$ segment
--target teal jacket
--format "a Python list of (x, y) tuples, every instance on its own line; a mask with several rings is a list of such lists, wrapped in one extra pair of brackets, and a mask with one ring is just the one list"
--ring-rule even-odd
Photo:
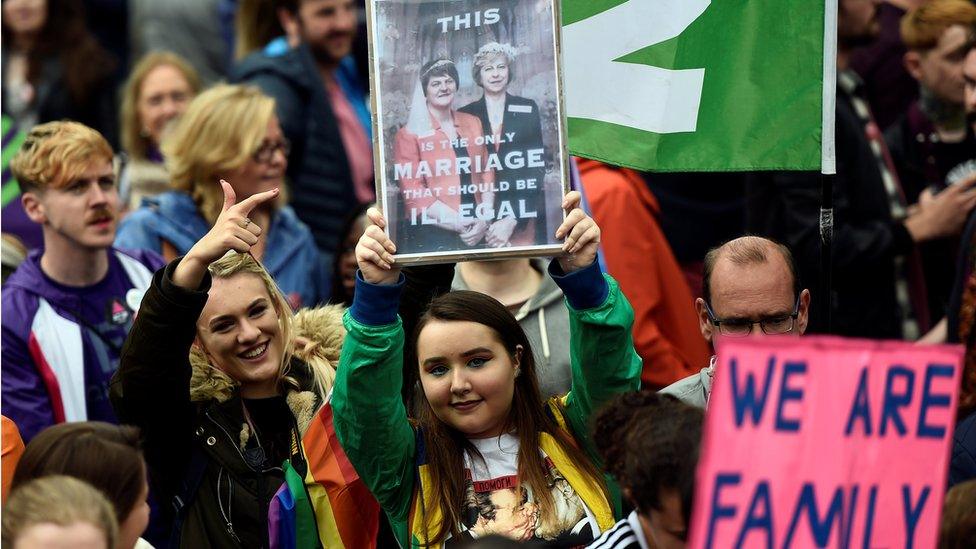
[[(389, 516), (395, 534), (403, 547), (421, 546), (412, 523), (417, 486), (425, 476), (417, 459), (418, 446), (416, 432), (409, 422), (401, 396), (404, 334), (396, 311), (403, 280), (398, 285), (382, 286), (368, 284), (358, 277), (354, 303), (344, 317), (345, 337), (332, 398), (336, 433), (349, 459)], [(616, 394), (639, 389), (642, 361), (633, 348), (631, 332), (633, 310), (610, 275), (603, 275), (596, 264), (566, 276), (554, 260), (548, 270), (566, 295), (570, 316), (572, 381), (570, 393), (561, 399), (562, 418), (577, 442), (599, 464), (590, 434), (590, 417)], [(620, 518), (619, 491), (607, 476), (612, 496), (613, 516)], [(574, 486), (586, 502), (586, 491)]]

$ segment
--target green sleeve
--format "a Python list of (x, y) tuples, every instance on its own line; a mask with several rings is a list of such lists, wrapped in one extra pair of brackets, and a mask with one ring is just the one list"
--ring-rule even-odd
[(368, 326), (355, 321), (347, 310), (342, 321), (347, 331), (342, 349), (332, 397), (335, 430), (342, 447), (353, 466), (387, 513), (395, 520), (406, 521), (414, 486), (415, 436), (407, 417), (400, 391), (402, 383), (402, 361), (404, 336), (400, 320), (385, 326)]
[(570, 347), (572, 376), (571, 389), (565, 400), (565, 407), (567, 419), (577, 439), (595, 460), (596, 454), (591, 435), (591, 417), (617, 394), (639, 390), (642, 361), (634, 349), (632, 336), (633, 310), (614, 279), (608, 275), (604, 275), (609, 286), (608, 297), (601, 306), (583, 310), (575, 310), (568, 304), (571, 336)]

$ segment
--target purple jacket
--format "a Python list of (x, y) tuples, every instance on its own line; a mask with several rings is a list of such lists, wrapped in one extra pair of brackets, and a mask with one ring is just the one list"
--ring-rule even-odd
[(117, 422), (109, 398), (109, 382), (118, 365), (121, 348), (154, 271), (165, 264), (161, 256), (149, 251), (125, 252), (112, 248), (109, 252), (109, 270), (102, 280), (91, 286), (79, 288), (64, 286), (47, 277), (40, 268), (41, 249), (34, 251), (8, 279), (2, 291), (2, 359), (0, 382), (2, 386), (1, 412), (16, 423), (25, 442), (50, 425), (66, 421), (98, 420)]

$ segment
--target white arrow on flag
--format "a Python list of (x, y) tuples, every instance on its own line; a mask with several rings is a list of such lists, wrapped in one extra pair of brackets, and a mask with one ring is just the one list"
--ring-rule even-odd
[(705, 11), (711, 0), (631, 0), (594, 16), (565, 26), (563, 30), (565, 97), (568, 116), (611, 123), (657, 133), (691, 132), (696, 129), (705, 69), (672, 70), (638, 64), (614, 61), (622, 56), (678, 36)]

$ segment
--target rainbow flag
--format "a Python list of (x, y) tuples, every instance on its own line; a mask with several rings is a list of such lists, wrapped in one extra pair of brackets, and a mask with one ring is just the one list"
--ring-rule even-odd
[(301, 446), (308, 468), (303, 474), (292, 467), (290, 462), (285, 462), (285, 481), (272, 500), (269, 510), (269, 536), (271, 549), (340, 548), (358, 549), (375, 547), (380, 509), (377, 502), (352, 466), (340, 445), (334, 429), (331, 403), (326, 403), (317, 413), (302, 439)]

